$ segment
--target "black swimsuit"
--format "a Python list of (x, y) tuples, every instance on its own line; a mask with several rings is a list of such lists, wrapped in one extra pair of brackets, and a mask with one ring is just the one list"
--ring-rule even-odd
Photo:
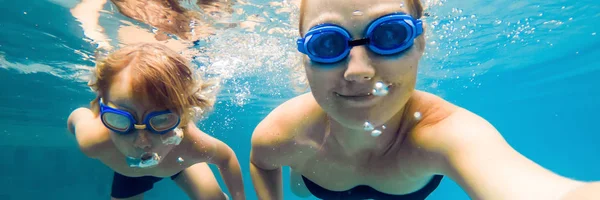
[(332, 191), (324, 188), (320, 186), (306, 178), (307, 177), (302, 176), (304, 182), (309, 191), (316, 197), (320, 199), (329, 200), (339, 199), (348, 200), (361, 200), (365, 199), (386, 200), (423, 200), (437, 188), (441, 181), (443, 177), (442, 175), (435, 175), (430, 181), (429, 183), (422, 188), (414, 192), (408, 194), (400, 195), (392, 195), (381, 192), (374, 189), (369, 186), (364, 185), (360, 185), (346, 191)]
[[(128, 177), (118, 173), (114, 171), (111, 193), (111, 197), (121, 199), (130, 198), (146, 192), (152, 189), (155, 183), (163, 179), (164, 178), (158, 177), (149, 176), (135, 177)], [(170, 177), (173, 180), (179, 176), (180, 172)]]

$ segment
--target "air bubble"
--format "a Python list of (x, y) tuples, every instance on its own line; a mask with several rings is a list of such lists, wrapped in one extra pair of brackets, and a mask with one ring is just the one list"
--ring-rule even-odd
[(371, 136), (376, 137), (377, 137), (383, 133), (379, 130), (374, 130), (371, 132)]
[(420, 112), (416, 112), (415, 111), (414, 116), (416, 120), (421, 120), (422, 116)]
[(388, 94), (389, 90), (388, 86), (383, 83), (383, 82), (380, 81), (376, 83), (373, 90), (372, 91), (373, 95), (378, 96), (384, 96)]
[(374, 126), (369, 122), (368, 121), (363, 124), (363, 129), (366, 131), (370, 131), (374, 130)]
[(161, 136), (161, 140), (163, 144), (168, 145), (179, 145), (181, 142), (183, 138), (183, 132), (181, 128), (177, 128), (173, 130), (175, 134), (174, 134), (170, 136), (164, 137), (164, 135)]
[(136, 158), (127, 156), (126, 159), (126, 163), (132, 168), (149, 168), (158, 165), (160, 162), (161, 157), (156, 153), (150, 152), (145, 152), (139, 157), (141, 158)]

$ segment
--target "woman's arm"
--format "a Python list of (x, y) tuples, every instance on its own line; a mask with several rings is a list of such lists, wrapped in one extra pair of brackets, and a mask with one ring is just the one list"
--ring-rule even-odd
[[(250, 171), (252, 180), (258, 199), (268, 199), (276, 200), (283, 199), (282, 184), (282, 166), (288, 166), (292, 167), (300, 165), (310, 156), (306, 153), (302, 154), (297, 152), (302, 152), (301, 146), (298, 138), (307, 138), (301, 135), (321, 119), (323, 112), (312, 95), (313, 94), (307, 93), (289, 100), (276, 108), (258, 124), (253, 133), (251, 142)], [(300, 176), (299, 172), (296, 177), (291, 178), (296, 178)]]
[(436, 137), (426, 137), (432, 145), (438, 147), (446, 157), (445, 167), (441, 171), (449, 176), (461, 186), (469, 195), (473, 199), (559, 199), (575, 188), (580, 186), (584, 183), (558, 175), (530, 160), (512, 148), (492, 125), (482, 118), (464, 109), (460, 109), (447, 118), (432, 127), (430, 132), (423, 135), (429, 134)]
[(576, 188), (560, 199), (562, 200), (595, 200), (600, 199), (600, 182), (589, 182), (591, 183), (586, 183), (583, 186)]
[(252, 180), (258, 199), (267, 199), (278, 200), (283, 199), (282, 180), (282, 166), (288, 165), (292, 164), (292, 160), (303, 160), (302, 156), (297, 155), (295, 149), (294, 140), (297, 129), (293, 128), (299, 126), (293, 125), (298, 122), (295, 118), (304, 117), (301, 115), (295, 116), (281, 117), (287, 113), (295, 113), (286, 108), (287, 103), (276, 109), (260, 123), (255, 129), (253, 133), (251, 142), (250, 165), (250, 172)]
[(283, 199), (282, 184), (282, 174), (281, 165), (277, 164), (276, 159), (275, 151), (268, 149), (271, 147), (260, 142), (257, 142), (253, 136), (250, 160), (250, 173), (252, 180), (258, 199), (266, 199), (279, 200)]

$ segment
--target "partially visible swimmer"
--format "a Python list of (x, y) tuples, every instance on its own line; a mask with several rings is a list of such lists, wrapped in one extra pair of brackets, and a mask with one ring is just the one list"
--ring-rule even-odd
[[(194, 45), (195, 41), (212, 35), (215, 31), (215, 23), (227, 20), (233, 12), (232, 6), (235, 4), (236, 0), (197, 0), (196, 3), (201, 12), (185, 8), (181, 4), (180, 0), (111, 0), (121, 14), (127, 17), (155, 28), (156, 30), (152, 32), (143, 28), (130, 23), (126, 26), (119, 27), (118, 33), (119, 43), (124, 45), (145, 42), (151, 42), (164, 44), (174, 50), (179, 52)], [(106, 0), (81, 0), (81, 2), (71, 9), (71, 13), (81, 24), (85, 35), (98, 45), (100, 50), (110, 51), (114, 48), (111, 44), (111, 41), (104, 31), (104, 29), (99, 23), (100, 15), (104, 7), (109, 2)], [(235, 24), (226, 24), (223, 26), (238, 26)], [(177, 36), (177, 38), (173, 38), (169, 35)]]
[(530, 160), (511, 147), (494, 126), (480, 116), (432, 94), (415, 89), (418, 65), (425, 50), (425, 26), (422, 20), (424, 10), (420, 0), (302, 0), (300, 7), (298, 50), (302, 53), (304, 69), (311, 91), (287, 101), (275, 109), (255, 128), (252, 138), (250, 172), (258, 198), (271, 200), (282, 199), (282, 166), (291, 167), (290, 185), (293, 192), (300, 197), (314, 196), (321, 199), (378, 199), (409, 200), (426, 199), (446, 177), (456, 182), (473, 199), (505, 199), (515, 200), (576, 198), (580, 195), (600, 199), (596, 185), (563, 177)]
[(86, 156), (99, 160), (114, 171), (111, 194), (112, 199), (142, 199), (144, 193), (152, 188), (154, 184), (168, 176), (192, 199), (229, 199), (222, 190), (207, 163), (216, 164), (233, 199), (245, 199), (244, 187), (239, 163), (235, 154), (229, 146), (203, 132), (196, 126), (196, 122), (213, 107), (216, 96), (216, 83), (205, 80), (191, 68), (189, 62), (174, 51), (163, 45), (151, 43), (140, 43), (126, 46), (97, 61), (93, 75), (88, 85), (96, 92), (96, 98), (91, 101), (90, 108), (79, 108), (73, 111), (68, 118), (68, 130), (73, 133), (80, 149)]

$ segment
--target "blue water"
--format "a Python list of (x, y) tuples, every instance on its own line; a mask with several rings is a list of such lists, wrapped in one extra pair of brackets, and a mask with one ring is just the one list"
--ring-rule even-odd
[[(581, 180), (600, 180), (600, 135), (595, 125), (600, 110), (600, 60), (600, 27), (600, 2), (591, 0), (569, 1), (564, 0), (550, 1), (462, 0), (430, 5), (428, 23), (428, 50), (420, 65), (418, 88), (441, 96), (484, 117), (494, 125), (514, 148), (537, 163), (561, 175)], [(76, 107), (87, 106), (93, 95), (85, 85), (85, 66), (94, 66), (88, 57), (93, 54), (93, 46), (86, 42), (79, 24), (69, 13), (69, 9), (76, 4), (76, 0), (30, 0), (16, 1), (0, 0), (0, 132), (0, 199), (109, 199), (112, 171), (97, 161), (86, 158), (78, 149), (73, 138), (66, 130), (66, 117)], [(206, 53), (212, 55), (208, 60), (198, 61), (199, 65), (215, 68), (218, 74), (226, 77), (215, 111), (205, 120), (198, 124), (203, 130), (230, 145), (237, 154), (243, 170), (248, 199), (256, 199), (248, 171), (249, 142), (253, 128), (268, 112), (282, 102), (298, 94), (289, 84), (287, 73), (282, 64), (293, 63), (293, 34), (269, 34), (263, 31), (248, 32), (232, 29), (213, 38)], [(147, 195), (146, 199), (186, 199), (186, 195), (169, 180), (160, 181)], [(451, 179), (444, 179), (440, 186), (428, 199), (470, 199)], [(260, 25), (264, 27), (285, 27), (276, 22), (289, 22), (288, 15), (275, 13), (272, 8), (240, 7), (246, 9), (245, 15), (267, 13), (276, 21)], [(105, 27), (109, 36), (114, 36), (116, 27), (126, 18), (116, 13), (103, 15), (101, 22)], [(238, 52), (220, 52), (218, 49), (229, 45), (245, 45), (249, 47)], [(290, 193), (287, 167), (284, 171), (284, 189), (286, 199), (297, 199)], [(235, 37), (244, 40), (245, 44), (234, 44), (227, 41)], [(218, 61), (229, 64), (227, 68), (209, 64)], [(267, 1), (252, 0), (253, 4), (266, 5)]]

